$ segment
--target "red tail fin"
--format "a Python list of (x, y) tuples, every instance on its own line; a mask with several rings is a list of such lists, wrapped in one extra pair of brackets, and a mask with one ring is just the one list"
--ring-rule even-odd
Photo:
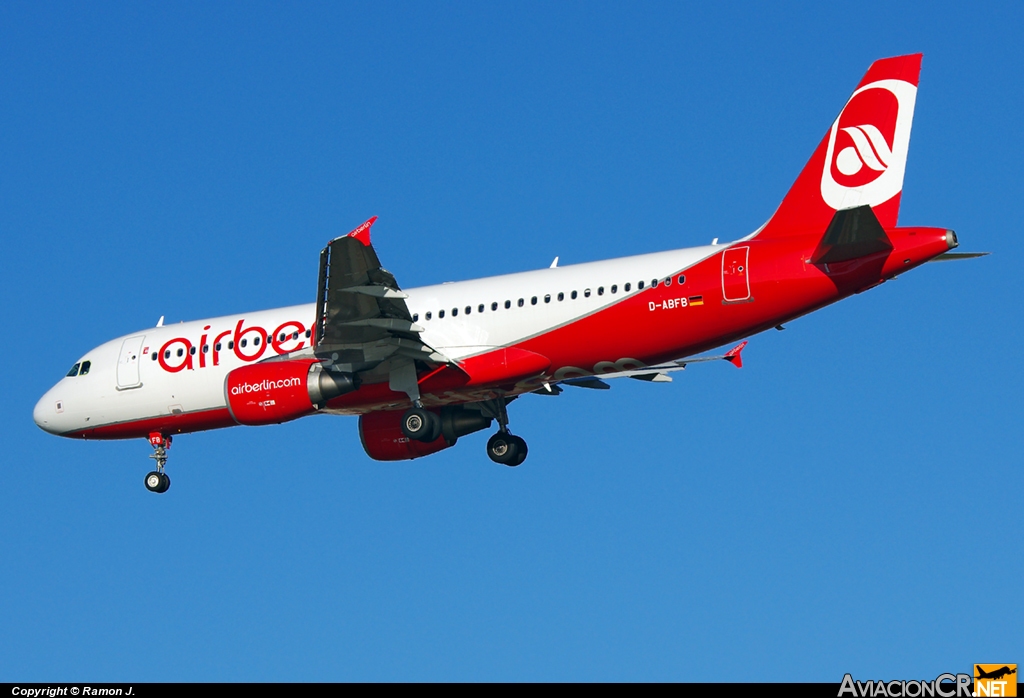
[(764, 239), (825, 230), (837, 210), (864, 205), (870, 206), (884, 228), (896, 226), (905, 169), (922, 55), (913, 54), (879, 60), (872, 64), (775, 213), (756, 237)]

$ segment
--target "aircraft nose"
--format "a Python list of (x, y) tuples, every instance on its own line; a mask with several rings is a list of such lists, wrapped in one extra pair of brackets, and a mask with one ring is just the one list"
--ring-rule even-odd
[(36, 404), (33, 411), (33, 419), (37, 426), (49, 433), (54, 434), (58, 434), (59, 430), (56, 423), (59, 412), (62, 407), (61, 401), (54, 398), (51, 390), (46, 393)]

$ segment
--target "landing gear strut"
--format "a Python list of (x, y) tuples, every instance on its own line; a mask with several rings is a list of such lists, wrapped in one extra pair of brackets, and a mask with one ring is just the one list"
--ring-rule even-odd
[(504, 396), (482, 402), (483, 413), (498, 420), (500, 430), (487, 441), (487, 455), (493, 462), (512, 467), (516, 467), (526, 460), (528, 449), (524, 439), (509, 432), (508, 425), (507, 403)]
[(164, 471), (167, 460), (167, 450), (171, 445), (172, 438), (155, 431), (149, 435), (149, 440), (154, 449), (154, 453), (149, 456), (156, 461), (156, 470), (147, 474), (144, 481), (147, 489), (152, 492), (163, 493), (167, 491), (170, 486), (170, 479)]

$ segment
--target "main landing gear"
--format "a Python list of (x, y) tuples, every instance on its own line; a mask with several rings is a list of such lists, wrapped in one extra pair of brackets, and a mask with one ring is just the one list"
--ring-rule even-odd
[(149, 456), (156, 461), (156, 470), (147, 474), (144, 481), (147, 489), (152, 492), (163, 493), (170, 488), (170, 478), (164, 471), (167, 459), (167, 450), (171, 445), (172, 438), (156, 431), (149, 435), (149, 440), (154, 449), (154, 453)]
[(440, 437), (442, 432), (442, 421), (440, 415), (416, 405), (404, 413), (401, 423), (401, 429), (405, 436), (413, 440), (430, 443), (434, 441)]
[(482, 402), (483, 412), (497, 420), (499, 424), (499, 431), (489, 439), (486, 448), (488, 456), (493, 462), (511, 467), (516, 467), (525, 461), (528, 453), (527, 445), (524, 439), (509, 432), (508, 427), (507, 401), (502, 397)]
[(499, 431), (487, 441), (487, 456), (494, 462), (512, 467), (518, 466), (526, 460), (528, 449), (525, 440), (509, 432), (506, 406), (510, 399), (499, 397), (463, 406), (445, 406), (438, 411), (424, 408), (418, 399), (402, 416), (400, 425), (403, 435), (411, 440), (427, 443), (433, 443), (443, 436), (446, 446), (453, 446), (459, 437), (489, 427), (495, 419), (499, 424)]

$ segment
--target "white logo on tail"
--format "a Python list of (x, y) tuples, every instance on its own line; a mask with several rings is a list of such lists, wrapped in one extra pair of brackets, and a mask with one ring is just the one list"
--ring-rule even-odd
[[(879, 205), (901, 192), (908, 149), (917, 89), (914, 85), (901, 80), (885, 79), (868, 84), (855, 91), (831, 128), (821, 182), (821, 194), (826, 204), (836, 210), (862, 205)], [(883, 90), (895, 98), (897, 112), (894, 125), (888, 118), (887, 110), (877, 109), (870, 111), (870, 118), (880, 123), (858, 123), (841, 127), (846, 112), (858, 97), (870, 90)], [(836, 152), (837, 134), (845, 133), (850, 144)], [(833, 165), (839, 179), (833, 172)]]
[(836, 157), (836, 167), (844, 175), (851, 176), (859, 172), (865, 166), (880, 173), (885, 170), (892, 158), (892, 153), (884, 137), (876, 126), (869, 124), (843, 128), (841, 130), (849, 135), (855, 144), (840, 151)]

